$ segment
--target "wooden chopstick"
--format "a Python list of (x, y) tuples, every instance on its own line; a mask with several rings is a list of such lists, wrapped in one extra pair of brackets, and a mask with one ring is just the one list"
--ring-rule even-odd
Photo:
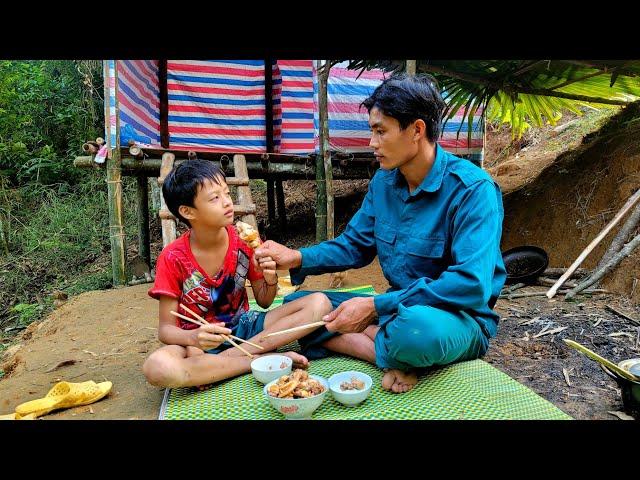
[(265, 338), (272, 336), (279, 335), (300, 330), (315, 327), (326, 325), (324, 321), (317, 321), (319, 322), (315, 322), (304, 325), (299, 326), (279, 331), (273, 332), (269, 334), (265, 335)]
[[(252, 359), (255, 356), (249, 352), (236, 343), (228, 336), (224, 334), (220, 334), (221, 338), (222, 337), (227, 341), (233, 346), (237, 348), (243, 352)], [(206, 325), (208, 323), (201, 323), (201, 322), (185, 316), (178, 313), (174, 311), (169, 311), (173, 315), (200, 326)], [(258, 348), (264, 348), (262, 347), (258, 346)], [(246, 343), (251, 343), (250, 341)]]
[[(243, 342), (253, 346), (259, 349), (264, 350), (265, 348), (261, 346), (249, 341), (233, 335), (229, 334), (230, 335), (224, 335), (234, 339), (237, 341)], [(208, 324), (208, 322), (202, 317), (193, 311), (191, 310), (183, 304), (180, 304), (180, 307), (184, 310), (192, 314), (193, 315), (204, 324)]]

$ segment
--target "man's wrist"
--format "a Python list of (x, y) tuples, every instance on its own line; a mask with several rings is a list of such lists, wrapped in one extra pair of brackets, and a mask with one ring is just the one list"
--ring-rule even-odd
[(302, 265), (302, 254), (300, 250), (294, 250), (295, 257), (293, 265), (291, 268), (296, 269), (301, 267)]

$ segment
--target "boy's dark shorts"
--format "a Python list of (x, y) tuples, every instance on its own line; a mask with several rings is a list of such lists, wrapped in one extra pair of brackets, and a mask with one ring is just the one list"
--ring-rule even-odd
[[(264, 328), (264, 322), (267, 312), (262, 312), (250, 310), (242, 314), (237, 324), (232, 329), (232, 333), (233, 335), (246, 340), (260, 333)], [(207, 350), (206, 353), (217, 354), (233, 346), (230, 343), (226, 342), (214, 349)]]

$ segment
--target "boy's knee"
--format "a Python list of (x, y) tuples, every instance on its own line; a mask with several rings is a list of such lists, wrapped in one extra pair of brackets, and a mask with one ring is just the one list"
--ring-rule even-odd
[(319, 312), (324, 314), (329, 312), (333, 309), (332, 304), (328, 297), (324, 293), (320, 292), (317, 292), (309, 295), (310, 300), (313, 304), (315, 310)]
[(143, 372), (149, 383), (155, 386), (162, 387), (175, 387), (180, 386), (184, 378), (184, 373), (177, 360), (164, 352), (160, 350), (151, 354), (143, 364)]

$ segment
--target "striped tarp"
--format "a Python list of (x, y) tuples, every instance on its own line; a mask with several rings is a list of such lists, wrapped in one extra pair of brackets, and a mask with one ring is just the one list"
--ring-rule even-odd
[[(169, 60), (168, 65), (168, 120), (170, 148), (222, 152), (266, 152), (265, 91), (264, 60)], [(293, 154), (306, 154), (318, 151), (318, 121), (317, 78), (313, 60), (279, 60), (272, 65), (273, 79), (272, 97), (273, 103), (274, 152)], [(159, 111), (158, 62), (149, 60), (124, 61), (108, 61), (110, 114), (107, 136), (115, 145), (114, 70), (117, 64), (119, 115), (122, 146), (133, 138), (138, 144), (156, 146), (160, 144)], [(348, 70), (345, 63), (332, 67), (328, 84), (328, 100), (330, 145), (333, 150), (348, 152), (369, 152), (370, 134), (366, 109), (360, 106), (387, 75), (379, 69), (364, 72)], [(478, 161), (482, 157), (484, 133), (479, 111), (473, 121), (471, 142), (468, 142), (468, 122), (461, 123), (462, 111), (446, 123), (439, 144), (450, 152)]]
[[(206, 151), (249, 152), (266, 152), (265, 91), (264, 62), (260, 60), (212, 60), (202, 61), (180, 60), (169, 60), (167, 70), (167, 79), (169, 108), (168, 121), (171, 147), (194, 149)], [(274, 123), (274, 137), (280, 137), (280, 122), (276, 119)], [(280, 107), (280, 99), (276, 97), (273, 102), (275, 114)], [(273, 82), (279, 90), (280, 80), (276, 74)]]
[(120, 128), (121, 136), (120, 143), (125, 147), (131, 139), (138, 145), (160, 146), (160, 122), (158, 60), (122, 60), (117, 62), (118, 82), (118, 93)]

